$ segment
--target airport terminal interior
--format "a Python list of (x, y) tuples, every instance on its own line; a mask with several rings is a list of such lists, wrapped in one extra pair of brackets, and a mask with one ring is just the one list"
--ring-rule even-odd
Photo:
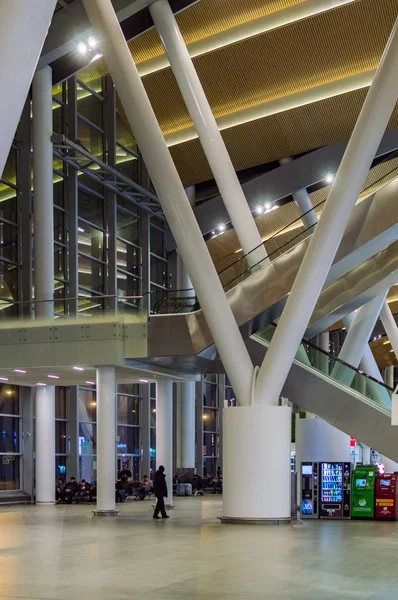
[(398, 0), (12, 0), (0, 0), (0, 132), (0, 600), (140, 599), (179, 600), (235, 599), (388, 600), (398, 597), (398, 369)]

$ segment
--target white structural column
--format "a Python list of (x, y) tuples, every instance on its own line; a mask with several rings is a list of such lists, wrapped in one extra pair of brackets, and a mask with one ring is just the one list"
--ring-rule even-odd
[(398, 328), (395, 319), (387, 302), (385, 302), (382, 308), (380, 315), (381, 321), (388, 337), (390, 341), (396, 357), (398, 358)]
[[(168, 0), (158, 0), (148, 6), (155, 25), (167, 54), (172, 69), (185, 102), (198, 134), (202, 146), (238, 238), (242, 247), (244, 254), (250, 253), (251, 263), (255, 264), (265, 259), (267, 255), (260, 235), (229, 155), (198, 76), (170, 6)], [(254, 247), (258, 249), (251, 253)]]
[(97, 516), (111, 516), (116, 515), (118, 511), (115, 510), (115, 481), (116, 459), (116, 392), (115, 369), (113, 366), (99, 366), (96, 372), (97, 406), (97, 506), (94, 512)]
[[(295, 203), (299, 211), (302, 218), (303, 223), (306, 229), (313, 227), (317, 224), (318, 220), (315, 210), (313, 206), (307, 190), (304, 188), (296, 191), (292, 194)], [(286, 158), (279, 161), (282, 166), (292, 161), (292, 158)]]
[[(347, 335), (339, 354), (339, 359), (358, 369), (370, 337), (378, 318), (385, 299), (388, 292), (387, 291), (383, 294), (376, 297), (363, 306), (356, 312), (348, 331)], [(336, 363), (331, 375), (336, 380), (346, 385), (351, 385), (355, 376), (355, 372), (340, 364)]]
[(35, 283), (36, 318), (53, 318), (54, 276), (54, 240), (53, 201), (53, 148), (51, 140), (53, 128), (52, 101), (52, 71), (49, 66), (37, 71), (33, 79), (32, 95), (33, 117), (33, 175), (34, 197), (34, 239), (35, 261), (34, 279)]
[(385, 382), (389, 387), (394, 388), (394, 365), (391, 365), (385, 369)]
[(173, 502), (173, 485), (172, 487), (173, 471), (173, 384), (171, 380), (166, 379), (157, 381), (156, 386), (156, 469), (163, 465), (165, 470), (168, 493), (167, 504), (172, 506)]
[(234, 389), (238, 402), (245, 405), (250, 403), (253, 372), (252, 363), (229, 305), (198, 225), (143, 85), (122, 32), (110, 0), (83, 0), (87, 14), (99, 38), (101, 49), (129, 121), (170, 227), (187, 269), (224, 366)]
[(183, 382), (179, 384), (180, 418), (180, 431), (179, 433), (181, 442), (180, 451), (180, 466), (183, 468), (195, 468), (195, 391), (196, 385), (194, 381), (190, 381), (188, 382)]
[[(180, 292), (181, 296), (189, 297), (196, 296), (187, 270), (181, 256), (180, 252), (178, 250), (177, 257), (177, 288)], [(196, 197), (195, 186), (191, 186), (187, 188), (186, 187), (185, 191), (190, 204), (193, 209), (195, 205)]]
[(355, 127), (331, 189), (320, 220), (311, 239), (269, 349), (258, 374), (257, 382), (256, 401), (268, 404), (277, 404), (280, 394), (298, 347), (302, 339), (312, 313), (347, 225), (348, 220), (359, 195), (375, 154), (396, 102), (398, 93), (396, 82), (396, 75), (398, 67), (398, 21), (397, 21)]
[(55, 390), (53, 386), (43, 387), (36, 389), (35, 441), (35, 463), (36, 485), (36, 504), (55, 504), (55, 499), (54, 475), (55, 463), (55, 398), (54, 394)]
[[(53, 215), (53, 158), (51, 138), (52, 132), (52, 72), (49, 66), (36, 73), (33, 79), (32, 99), (33, 117), (33, 178), (34, 190), (35, 280), (36, 318), (53, 319), (54, 274)], [(36, 389), (36, 417), (35, 421), (36, 441), (36, 503), (53, 504), (55, 500), (54, 491), (55, 437), (55, 388), (51, 386), (41, 386)], [(42, 300), (52, 300), (49, 302), (39, 302)]]
[(0, 78), (2, 89), (2, 93), (0, 97), (0, 129), (1, 133), (0, 152), (0, 177), (2, 176), (5, 164), (28, 93), (45, 38), (49, 27), (56, 4), (56, 0), (41, 0), (37, 2), (26, 2), (26, 0), (0, 1), (0, 22), (2, 26), (0, 61)]

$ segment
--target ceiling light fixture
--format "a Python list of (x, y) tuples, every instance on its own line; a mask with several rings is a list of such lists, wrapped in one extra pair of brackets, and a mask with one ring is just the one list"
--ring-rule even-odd
[(26, 374), (26, 371), (24, 370), (18, 369), (14, 369), (14, 372), (24, 374)]
[(78, 366), (74, 366), (73, 369), (73, 370), (80, 371), (84, 371), (84, 368)]
[(59, 379), (59, 378), (58, 376), (49, 374), (47, 377), (51, 379)]
[(91, 385), (95, 385), (95, 382), (91, 381), (87, 381), (84, 383)]
[(44, 387), (48, 384), (42, 382), (38, 382), (36, 385), (39, 386)]
[(138, 380), (142, 383), (149, 383), (149, 381), (145, 379), (140, 379)]
[(325, 178), (326, 183), (329, 184), (333, 183), (334, 179), (335, 179), (335, 175), (333, 174), (327, 174)]
[(82, 42), (79, 42), (77, 45), (77, 51), (81, 54), (83, 55), (86, 54), (88, 48), (87, 47), (86, 43)]
[(255, 210), (257, 214), (262, 214), (263, 212), (263, 207), (259, 206), (255, 209)]
[(8, 381), (8, 378), (4, 377), (0, 377), (0, 381)]
[(221, 233), (223, 233), (224, 232), (226, 228), (224, 224), (220, 224), (218, 227), (218, 231)]
[(97, 39), (94, 36), (90, 36), (87, 41), (87, 43), (90, 49), (93, 49), (97, 47), (98, 43)]
[(270, 211), (271, 210), (273, 205), (272, 204), (271, 202), (266, 202), (264, 206), (264, 208), (266, 211)]

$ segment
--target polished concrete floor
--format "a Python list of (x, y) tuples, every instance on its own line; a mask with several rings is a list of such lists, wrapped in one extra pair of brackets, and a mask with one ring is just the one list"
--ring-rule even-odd
[(373, 522), (308, 522), (279, 526), (220, 525), (215, 518), (222, 512), (221, 500), (211, 497), (175, 499), (177, 506), (168, 521), (154, 521), (151, 517), (151, 502), (121, 504), (121, 514), (115, 518), (93, 518), (90, 506), (0, 508), (0, 600), (22, 599), (39, 600), (108, 600), (112, 599), (179, 600), (261, 600), (265, 599), (340, 600), (351, 599), (398, 600), (398, 524)]

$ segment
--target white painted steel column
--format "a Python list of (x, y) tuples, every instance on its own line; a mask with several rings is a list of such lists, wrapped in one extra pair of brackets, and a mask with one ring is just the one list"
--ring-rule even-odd
[(276, 404), (289, 371), (295, 354), (302, 339), (312, 313), (347, 225), (348, 220), (359, 195), (375, 154), (396, 102), (398, 93), (396, 82), (396, 75), (398, 67), (398, 21), (397, 21), (355, 127), (331, 189), (320, 220), (311, 239), (277, 328), (258, 375), (256, 396), (257, 401), (268, 404)]
[(266, 259), (267, 255), (259, 232), (220, 132), (198, 76), (170, 6), (168, 0), (158, 0), (149, 5), (149, 10), (168, 57), (174, 75), (198, 134), (202, 146), (238, 238), (242, 247), (244, 254), (248, 254), (254, 248), (259, 247), (248, 259), (254, 264)]
[(36, 503), (51, 505), (55, 503), (55, 487), (54, 483), (55, 463), (55, 389), (52, 385), (47, 387), (37, 387), (36, 392), (35, 439), (35, 463), (36, 485)]
[[(369, 339), (377, 321), (388, 291), (376, 297), (364, 305), (356, 312), (348, 331), (347, 335), (339, 354), (339, 359), (352, 366), (358, 368), (364, 354), (365, 348), (367, 347)], [(351, 385), (355, 375), (354, 371), (348, 369), (343, 365), (336, 363), (331, 374), (333, 378), (346, 385)]]
[(195, 468), (195, 388), (196, 386), (194, 381), (180, 383), (180, 404), (181, 412), (180, 425), (181, 429), (180, 433), (181, 445), (181, 462), (180, 466), (183, 468)]
[(250, 403), (253, 371), (252, 363), (229, 305), (198, 225), (143, 85), (122, 32), (110, 0), (82, 0), (91, 23), (96, 30), (104, 57), (115, 85), (160, 201), (169, 225), (188, 271), (222, 361), (240, 404)]
[(53, 200), (53, 146), (51, 140), (53, 129), (52, 96), (52, 70), (49, 66), (37, 71), (33, 79), (32, 96), (33, 118), (32, 122), (33, 162), (34, 211), (34, 233), (35, 267), (34, 273), (36, 309), (36, 318), (53, 318), (54, 278), (54, 239)]
[(387, 367), (385, 371), (385, 382), (389, 387), (394, 388), (394, 365), (390, 365), (392, 366)]
[[(177, 289), (181, 291), (182, 289), (181, 295), (187, 297), (191, 297), (196, 295), (193, 289), (192, 283), (185, 265), (182, 259), (180, 252), (177, 249)], [(192, 208), (194, 208), (196, 199), (195, 186), (191, 186), (187, 188), (186, 187), (185, 191), (190, 204)]]
[(0, 22), (2, 27), (0, 61), (0, 78), (2, 89), (2, 93), (0, 97), (0, 129), (1, 133), (0, 152), (0, 177), (2, 176), (4, 168), (22, 111), (32, 80), (33, 76), (52, 17), (56, 4), (56, 0), (40, 0), (40, 2), (28, 2), (24, 0), (0, 1)]
[[(35, 272), (35, 300), (54, 300), (54, 256), (53, 233), (53, 158), (51, 138), (52, 132), (52, 71), (49, 66), (37, 72), (33, 79), (32, 99), (33, 117), (32, 123), (33, 139), (34, 222)], [(36, 502), (54, 504), (55, 426), (55, 387), (38, 387), (36, 391), (36, 416), (35, 420), (36, 442), (36, 458), (35, 462), (36, 476)], [(53, 318), (54, 310), (53, 302), (39, 302), (35, 304), (36, 318)]]
[[(371, 350), (368, 343), (365, 346), (364, 351), (362, 357), (360, 361), (360, 366), (363, 371), (368, 375), (382, 382), (383, 380), (380, 370), (378, 366)], [(354, 319), (356, 313), (351, 313), (343, 318), (343, 324), (348, 332)]]
[(381, 310), (380, 316), (382, 324), (388, 337), (390, 341), (395, 354), (398, 359), (398, 328), (395, 319), (387, 302), (383, 306)]
[(116, 392), (115, 369), (113, 366), (99, 366), (96, 370), (97, 410), (97, 506), (94, 512), (97, 516), (111, 516), (116, 515), (118, 511), (115, 510), (115, 482), (116, 460)]
[(291, 494), (290, 455), (291, 433), (291, 407), (259, 406), (248, 407), (229, 407), (223, 409), (223, 503), (224, 507), (222, 520), (226, 522), (282, 521), (291, 519)]
[(172, 484), (173, 474), (173, 384), (171, 380), (164, 379), (156, 381), (156, 469), (158, 469), (162, 464), (165, 468), (166, 479), (168, 491), (168, 497), (165, 501), (168, 505), (173, 506), (173, 488)]
[[(318, 219), (307, 190), (305, 188), (294, 191), (292, 194), (293, 199), (298, 209), (304, 225), (306, 229), (313, 227), (318, 223)], [(280, 165), (283, 165), (292, 162), (292, 158), (286, 158), (279, 161)]]

